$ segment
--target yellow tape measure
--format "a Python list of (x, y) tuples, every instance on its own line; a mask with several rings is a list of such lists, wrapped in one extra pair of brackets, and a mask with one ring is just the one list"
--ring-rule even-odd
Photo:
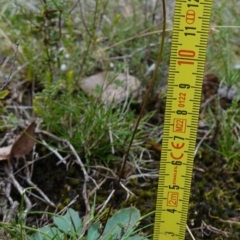
[(207, 43), (209, 30), (212, 0), (176, 0), (172, 41), (170, 66), (169, 73), (166, 108), (165, 113), (163, 139), (160, 168), (156, 209), (154, 228), (154, 240), (184, 240), (185, 238), (187, 215), (191, 184), (194, 155), (201, 97)]

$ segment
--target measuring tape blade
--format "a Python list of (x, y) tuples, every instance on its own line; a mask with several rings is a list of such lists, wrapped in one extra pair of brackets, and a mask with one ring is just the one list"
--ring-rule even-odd
[(212, 3), (212, 0), (176, 0), (175, 7), (173, 32), (169, 73), (166, 106), (164, 122), (163, 140), (160, 167), (157, 198), (153, 240), (184, 240), (185, 238), (187, 217), (192, 175), (193, 164), (200, 105), (204, 70), (208, 36)]

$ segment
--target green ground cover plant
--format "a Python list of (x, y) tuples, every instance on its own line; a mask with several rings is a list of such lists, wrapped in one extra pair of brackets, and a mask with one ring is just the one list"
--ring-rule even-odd
[[(0, 239), (98, 239), (113, 193), (113, 187), (122, 164), (143, 99), (159, 55), (159, 47), (162, 30), (162, 8), (161, 1), (116, 1), (100, 0), (92, 1), (54, 0), (32, 1), (10, 0), (0, 2), (0, 82), (3, 87), (0, 92), (0, 122), (1, 146), (8, 146), (32, 120), (36, 118), (36, 145), (31, 154), (22, 159), (16, 160), (12, 172), (6, 171), (5, 162), (0, 162), (0, 187), (0, 195), (7, 204), (6, 209), (10, 210), (14, 200), (21, 202), (20, 207), (10, 221), (5, 211), (1, 210)], [(206, 73), (204, 80), (202, 102), (189, 210), (188, 227), (196, 239), (239, 239), (240, 233), (239, 222), (239, 140), (240, 54), (239, 47), (240, 3), (236, 0), (214, 2), (207, 54)], [(167, 28), (162, 62), (158, 72), (157, 81), (142, 119), (132, 146), (121, 187), (118, 191), (116, 200), (101, 239), (107, 240), (114, 239), (151, 239), (155, 206), (166, 92), (167, 77), (170, 52), (174, 1), (167, 1)], [(115, 74), (127, 73), (140, 79), (141, 87), (137, 97), (130, 95), (121, 103), (106, 105), (101, 99), (101, 89), (96, 89), (98, 97), (85, 93), (81, 87), (81, 81), (101, 71), (110, 71)], [(194, 239), (187, 232), (186, 239)], [(9, 181), (13, 186), (10, 192)]]

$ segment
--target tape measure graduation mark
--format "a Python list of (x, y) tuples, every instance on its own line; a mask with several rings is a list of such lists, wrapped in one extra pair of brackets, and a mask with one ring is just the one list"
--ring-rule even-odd
[(158, 187), (156, 210), (154, 229), (154, 240), (185, 240), (186, 225), (190, 192), (195, 145), (199, 114), (203, 78), (207, 43), (211, 11), (212, 0), (176, 0), (175, 7), (174, 22), (169, 73), (167, 96), (164, 124), (163, 140), (161, 158)]

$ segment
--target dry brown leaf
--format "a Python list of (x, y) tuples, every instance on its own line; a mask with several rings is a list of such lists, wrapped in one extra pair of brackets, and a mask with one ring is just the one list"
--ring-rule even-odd
[(220, 82), (218, 78), (215, 74), (210, 73), (206, 73), (203, 80), (203, 90), (202, 88), (203, 94), (203, 101), (205, 101), (212, 97), (217, 93), (219, 86), (219, 82)]
[(35, 143), (35, 133), (36, 123), (34, 122), (32, 122), (27, 128), (19, 137), (14, 143), (11, 150), (10, 155), (10, 156), (18, 158), (23, 156), (29, 153), (32, 149)]
[[(86, 94), (91, 95), (97, 98), (100, 97), (100, 99), (108, 105), (109, 105), (113, 102), (115, 103), (119, 103), (125, 100), (129, 96), (136, 97), (139, 89), (140, 89), (141, 83), (139, 79), (133, 76), (122, 73), (115, 74), (114, 72), (100, 72), (85, 79), (80, 81), (80, 85), (83, 90)], [(102, 90), (100, 92), (97, 90)]]
[(32, 149), (35, 143), (35, 139), (34, 141), (35, 135), (35, 129), (36, 125), (35, 122), (32, 122), (21, 134), (15, 141), (13, 144), (6, 147), (4, 147), (0, 148), (0, 160), (5, 160), (10, 159), (10, 160), (14, 157), (18, 158), (23, 156), (29, 153)]

